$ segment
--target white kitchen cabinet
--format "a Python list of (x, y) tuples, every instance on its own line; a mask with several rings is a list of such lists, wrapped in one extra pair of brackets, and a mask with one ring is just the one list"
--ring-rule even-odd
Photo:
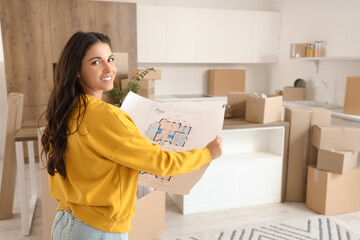
[(203, 63), (216, 63), (225, 62), (225, 40), (224, 36), (226, 35), (226, 10), (212, 9), (198, 9), (198, 20), (197, 27), (198, 31), (197, 40), (197, 61)]
[(269, 127), (248, 128), (223, 130), (221, 136), (223, 139), (223, 155), (218, 159), (212, 161), (204, 175), (191, 191), (189, 195), (183, 195), (168, 194), (184, 214), (194, 213), (249, 206), (279, 202), (281, 201), (283, 168), (283, 162), (285, 126), (273, 126)]
[(166, 27), (167, 31), (166, 42), (166, 61), (170, 63), (174, 63), (179, 62), (183, 63), (186, 62), (194, 63), (197, 61), (196, 56), (197, 56), (196, 51), (197, 25), (197, 8), (167, 7), (167, 16)]
[(249, 11), (227, 10), (226, 17), (226, 26), (225, 49), (225, 62), (234, 63), (252, 62), (253, 47), (254, 31), (254, 19), (255, 11)]
[(153, 6), (143, 5), (137, 5), (138, 62), (143, 63), (259, 63), (269, 63), (278, 61), (279, 44), (280, 34), (280, 13), (276, 12), (232, 10)]
[(141, 6), (137, 5), (137, 38), (138, 58), (138, 62), (144, 62), (142, 63), (152, 62), (150, 63), (159, 62), (166, 62), (166, 38), (167, 34), (166, 29), (166, 7), (158, 6)]
[(253, 62), (260, 63), (269, 63), (278, 61), (279, 50), (280, 32), (280, 14), (277, 12), (269, 12), (255, 11), (254, 22), (253, 57)]

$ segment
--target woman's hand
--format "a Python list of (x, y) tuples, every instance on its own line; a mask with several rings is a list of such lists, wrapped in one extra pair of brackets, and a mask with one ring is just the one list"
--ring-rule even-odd
[(217, 137), (206, 146), (206, 147), (209, 151), (211, 155), (211, 159), (213, 160), (221, 156), (222, 154), (222, 138), (218, 136), (215, 136)]

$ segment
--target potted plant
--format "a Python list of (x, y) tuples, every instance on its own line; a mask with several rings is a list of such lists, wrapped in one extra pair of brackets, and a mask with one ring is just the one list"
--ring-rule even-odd
[(120, 107), (121, 107), (122, 103), (123, 103), (123, 99), (129, 91), (136, 93), (139, 91), (140, 87), (139, 83), (137, 83), (141, 81), (140, 80), (144, 79), (147, 74), (152, 71), (157, 71), (153, 68), (148, 68), (144, 69), (140, 69), (136, 70), (136, 72), (131, 78), (132, 81), (128, 83), (128, 91), (126, 91), (126, 93), (120, 89), (120, 82), (118, 78), (115, 78), (116, 84), (112, 90), (103, 93), (107, 96), (112, 100), (114, 105)]

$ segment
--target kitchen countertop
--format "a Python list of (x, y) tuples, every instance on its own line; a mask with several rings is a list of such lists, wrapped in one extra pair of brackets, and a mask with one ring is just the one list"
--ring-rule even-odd
[(255, 128), (270, 127), (285, 126), (285, 128), (288, 128), (289, 124), (288, 122), (282, 121), (273, 122), (267, 123), (260, 123), (248, 122), (243, 118), (233, 118), (229, 119), (224, 119), (223, 130), (228, 129), (248, 128)]
[(163, 102), (164, 101), (168, 102), (175, 101), (207, 101), (209, 100), (214, 101), (220, 100), (227, 100), (227, 96), (212, 96), (204, 94), (176, 94), (172, 95), (157, 95), (155, 96), (155, 100)]
[(360, 115), (355, 115), (347, 114), (343, 113), (343, 108), (339, 108), (341, 109), (331, 109), (330, 108), (332, 117), (340, 118), (353, 121), (360, 122)]
[(283, 101), (283, 106), (286, 107), (298, 106), (307, 107), (321, 107), (327, 109), (331, 111), (331, 115), (332, 117), (344, 119), (357, 122), (360, 122), (360, 115), (355, 115), (347, 114), (343, 113), (343, 106), (335, 105), (331, 104), (327, 104), (310, 100), (306, 100), (304, 101)]

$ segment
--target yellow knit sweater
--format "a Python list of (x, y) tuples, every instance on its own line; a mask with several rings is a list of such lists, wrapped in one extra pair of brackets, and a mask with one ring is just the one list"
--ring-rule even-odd
[[(151, 143), (148, 139), (141, 134), (130, 116), (120, 109), (86, 94), (88, 101), (86, 113), (77, 132), (69, 136), (65, 159), (67, 175), (65, 179), (59, 174), (55, 174), (53, 177), (49, 176), (49, 180), (51, 196), (59, 201), (58, 210), (72, 210), (74, 216), (91, 226), (103, 231), (121, 233), (129, 232), (131, 228), (131, 219), (134, 215), (135, 199), (138, 181), (139, 170), (161, 176), (180, 175), (197, 169), (211, 162), (211, 157), (208, 149), (196, 149), (184, 152), (163, 151), (159, 145)], [(76, 130), (76, 116), (80, 108), (76, 108), (68, 124), (70, 131)]]

